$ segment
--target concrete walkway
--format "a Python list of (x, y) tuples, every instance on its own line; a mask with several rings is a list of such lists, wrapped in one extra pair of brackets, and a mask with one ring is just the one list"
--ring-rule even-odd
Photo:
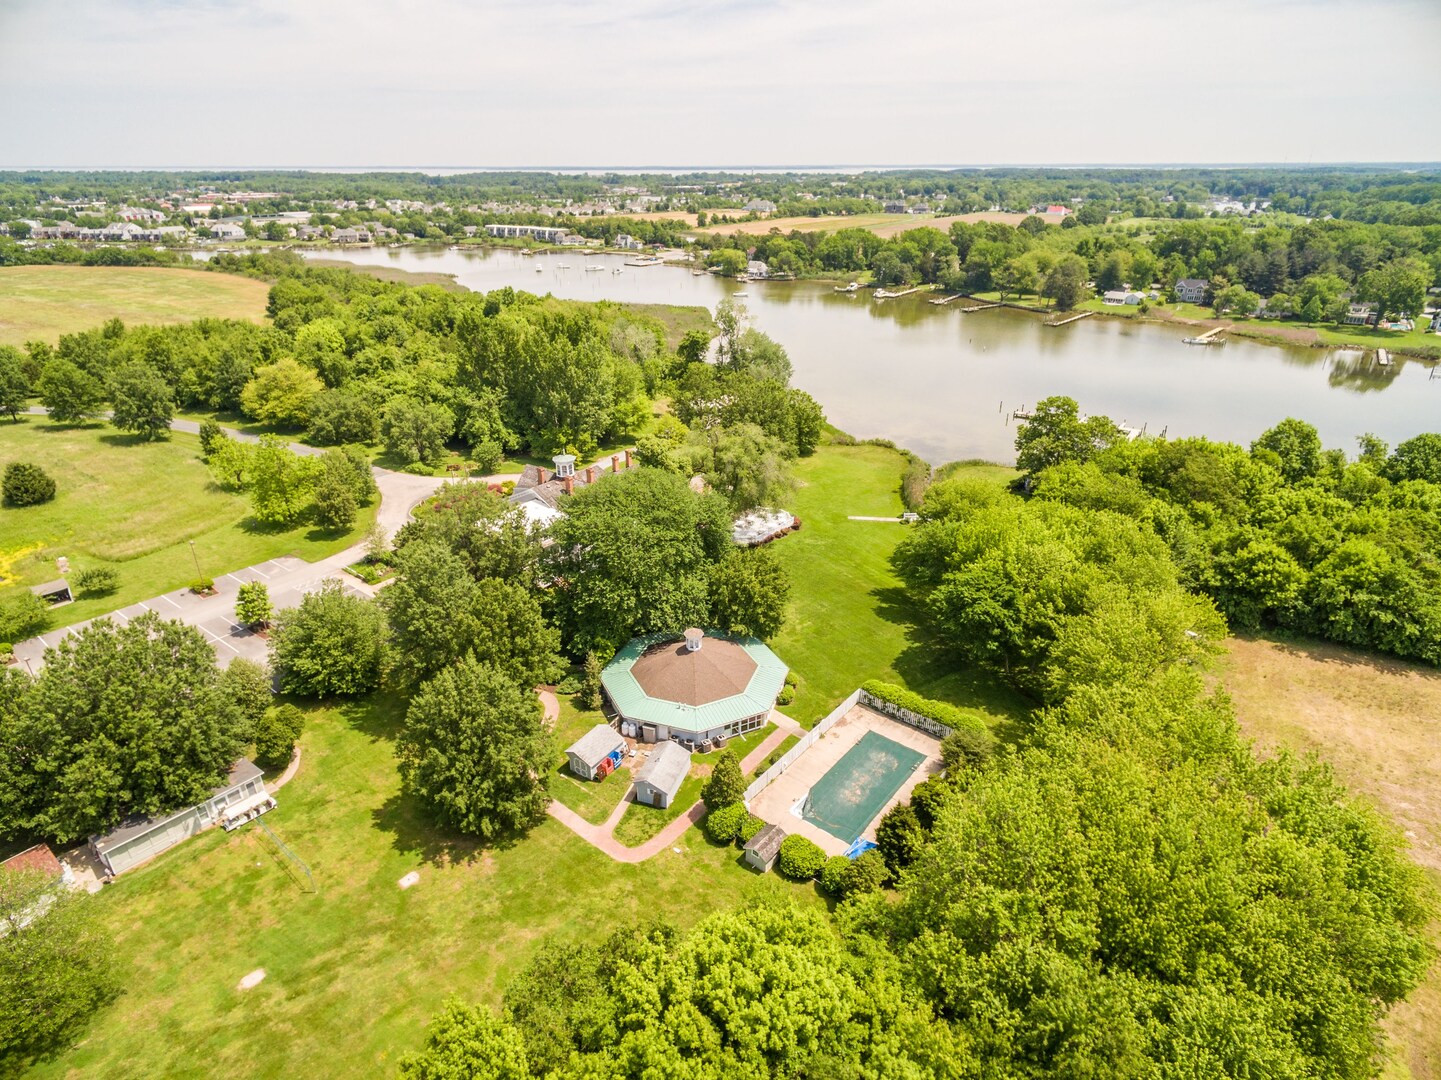
[[(692, 826), (704, 816), (706, 809), (702, 801), (697, 801), (683, 814), (665, 826), (656, 836), (636, 847), (628, 847), (614, 838), (613, 831), (635, 798), (633, 785), (604, 822), (596, 826), (556, 800), (551, 800), (546, 813), (578, 836), (618, 862), (632, 864), (642, 862), (671, 846)], [(741, 760), (742, 776), (748, 775), (777, 747), (793, 734), (798, 734), (803, 730), (797, 722), (773, 709), (770, 718), (777, 728)]]

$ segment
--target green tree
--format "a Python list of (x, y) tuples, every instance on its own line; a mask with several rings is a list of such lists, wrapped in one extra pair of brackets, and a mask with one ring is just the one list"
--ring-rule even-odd
[(363, 394), (342, 390), (328, 390), (317, 394), (309, 403), (306, 440), (317, 445), (338, 445), (350, 443), (368, 444), (377, 441), (379, 433), (379, 416), (374, 408)]
[(141, 361), (130, 361), (117, 369), (110, 379), (110, 394), (112, 405), (111, 422), (120, 430), (134, 432), (149, 440), (155, 440), (168, 435), (175, 408), (174, 394), (170, 385), (155, 369)]
[(537, 698), (492, 667), (469, 658), (445, 669), (423, 685), (412, 700), (396, 748), (402, 784), (443, 827), (488, 839), (529, 828), (541, 819), (549, 799), (546, 787), (556, 751)]
[(746, 784), (740, 768), (740, 763), (734, 752), (728, 749), (719, 756), (702, 791), (702, 799), (709, 810), (716, 810), (743, 802)]
[(26, 408), (31, 392), (30, 381), (25, 371), (23, 359), (19, 350), (11, 346), (0, 346), (0, 412), (10, 416), (13, 422), (18, 423), (19, 413)]
[(49, 605), (27, 589), (19, 591), (0, 599), (0, 641), (14, 643), (42, 633), (48, 628), (51, 618)]
[(599, 657), (593, 652), (587, 652), (583, 661), (581, 682), (576, 698), (577, 704), (584, 709), (599, 709), (602, 704), (602, 675), (603, 667)]
[(344, 532), (352, 527), (359, 509), (352, 482), (347, 476), (325, 468), (320, 474), (313, 491), (313, 500), (317, 522), (321, 528), (333, 532)]
[(84, 1033), (95, 1016), (119, 994), (121, 986), (113, 944), (98, 927), (98, 901), (87, 894), (62, 887), (45, 872), (28, 870), (0, 870), (0, 1074), (19, 1076), (29, 1065), (73, 1044)]
[(455, 419), (453, 413), (442, 405), (431, 402), (423, 402), (411, 397), (399, 397), (391, 400), (385, 409), (381, 425), (382, 434), (387, 450), (407, 464), (421, 462), (432, 465), (444, 455), (446, 442), (454, 432)]
[(249, 454), (248, 485), (252, 509), (256, 519), (264, 524), (281, 526), (295, 523), (305, 511), (317, 473), (315, 464), (290, 450), (283, 440), (274, 435), (261, 435), (258, 445)]
[(239, 735), (242, 741), (248, 741), (254, 737), (255, 726), (272, 703), (274, 697), (270, 672), (264, 665), (244, 657), (235, 657), (220, 675), (221, 693), (238, 709), (242, 722)]
[(400, 1080), (530, 1080), (532, 1074), (528, 1064), (524, 1042), (515, 1026), (494, 1016), (483, 1007), (467, 1005), (452, 997), (428, 1026), (423, 1050), (402, 1060), (399, 1072)]
[(1053, 300), (1058, 310), (1070, 311), (1086, 297), (1087, 268), (1084, 261), (1076, 256), (1068, 256), (1061, 259), (1046, 276), (1041, 287), (1041, 295)]
[(1124, 439), (1121, 429), (1105, 416), (1080, 417), (1078, 404), (1069, 397), (1058, 396), (1042, 399), (1033, 410), (1031, 417), (1020, 426), (1015, 441), (1018, 466), (1031, 475), (1062, 461), (1085, 462)]
[(876, 827), (876, 837), (877, 847), (891, 875), (897, 876), (920, 856), (926, 842), (926, 834), (914, 809), (907, 803), (898, 803), (886, 813)]
[(1386, 461), (1385, 473), (1393, 481), (1420, 480), (1441, 486), (1441, 434), (1425, 433), (1399, 443)]
[(754, 424), (740, 424), (691, 433), (690, 441), (703, 451), (705, 479), (713, 489), (727, 498), (733, 509), (742, 511), (761, 506), (773, 506), (783, 503), (795, 490), (795, 481), (787, 461), (787, 446), (779, 439), (770, 435)]
[(826, 861), (826, 857), (822, 849), (807, 837), (797, 834), (793, 834), (785, 837), (781, 844), (776, 866), (778, 871), (784, 876), (797, 881), (809, 881), (818, 874)]
[(1319, 470), (1322, 446), (1318, 431), (1311, 425), (1293, 418), (1287, 418), (1268, 430), (1251, 444), (1253, 456), (1258, 450), (1271, 451), (1279, 460), (1279, 470), (1286, 482), (1292, 484), (1316, 475)]
[(207, 418), (200, 423), (198, 433), (202, 457), (208, 461), (226, 438), (224, 430), (219, 423), (212, 418)]
[(206, 458), (207, 467), (212, 477), (220, 487), (232, 491), (246, 490), (250, 485), (258, 449), (254, 445), (221, 435), (212, 442), (212, 447)]
[(284, 357), (274, 363), (257, 369), (240, 394), (241, 406), (246, 415), (263, 423), (295, 428), (304, 427), (308, 421), (311, 404), (324, 389), (324, 385), (314, 372), (289, 357)]
[(711, 335), (701, 329), (689, 330), (682, 338), (676, 349), (678, 357), (687, 365), (700, 363), (704, 361), (709, 351), (711, 344)]
[(384, 629), (384, 614), (375, 603), (346, 593), (340, 582), (330, 578), (318, 590), (307, 594), (298, 607), (279, 611), (270, 639), (271, 664), (278, 676), (282, 692), (311, 697), (356, 696), (376, 688), (380, 679)]
[(56, 357), (46, 363), (39, 378), (37, 390), (42, 405), (46, 408), (51, 419), (61, 423), (79, 423), (99, 415), (104, 399), (104, 388), (100, 381), (64, 358)]
[(709, 585), (710, 615), (709, 624), (735, 634), (747, 635), (769, 640), (777, 634), (784, 622), (789, 596), (789, 580), (785, 568), (767, 547), (749, 549), (733, 548), (711, 566)]
[(267, 627), (271, 619), (273, 610), (266, 583), (259, 581), (241, 583), (237, 593), (235, 608), (236, 618), (247, 628)]
[(1416, 258), (1403, 258), (1385, 264), (1363, 275), (1358, 285), (1357, 294), (1360, 299), (1374, 302), (1382, 319), (1395, 316), (1411, 316), (1419, 318), (1424, 309), (1428, 287), (1432, 284), (1434, 273), (1424, 264)]
[(212, 644), (197, 629), (147, 613), (118, 628), (106, 618), (92, 623), (45, 652), (45, 664), (22, 712), (4, 721), (10, 729), (0, 735), (0, 817), (0, 830), (26, 829), (65, 839), (102, 832), (130, 813), (155, 814), (202, 801), (225, 775), (236, 757), (243, 720), (221, 687)]
[(6, 506), (21, 507), (36, 505), (53, 500), (57, 489), (54, 479), (39, 466), (29, 462), (13, 461), (6, 466), (0, 485), (3, 489), (3, 501)]
[(256, 723), (254, 733), (256, 761), (264, 767), (273, 768), (283, 767), (289, 763), (304, 725), (304, 714), (295, 705), (287, 703), (270, 707), (264, 712)]
[(719, 496), (694, 494), (682, 477), (659, 470), (640, 467), (580, 490), (567, 502), (567, 516), (551, 526), (550, 535), (557, 541), (544, 551), (545, 573), (566, 584), (547, 595), (570, 651), (592, 651), (608, 656), (635, 634), (660, 631), (675, 632), (703, 623), (709, 609), (709, 567), (731, 546), (729, 509)]

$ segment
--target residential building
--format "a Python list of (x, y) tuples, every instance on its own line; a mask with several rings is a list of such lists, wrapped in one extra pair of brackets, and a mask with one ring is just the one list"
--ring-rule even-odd
[(547, 226), (496, 223), (484, 226), (488, 235), (498, 238), (530, 238), (549, 243), (558, 242), (560, 238), (566, 234), (567, 230), (563, 228)]
[(1178, 301), (1186, 303), (1199, 304), (1203, 303), (1208, 287), (1208, 282), (1202, 279), (1185, 278), (1178, 280), (1175, 284), (1175, 292)]
[(1368, 303), (1350, 303), (1344, 322), (1348, 325), (1372, 326), (1376, 324), (1378, 318), (1374, 304)]
[(756, 213), (769, 214), (775, 212), (777, 208), (775, 203), (769, 200), (763, 199), (753, 199), (744, 204), (743, 209), (748, 212)]
[(638, 239), (628, 234), (621, 233), (616, 236), (611, 246), (617, 248), (625, 250), (644, 250), (644, 243)]
[(239, 225), (226, 222), (211, 222), (208, 227), (214, 239), (225, 241), (242, 241), (246, 239), (245, 230)]
[(891, 200), (883, 202), (883, 212), (889, 214), (902, 214), (906, 213), (906, 206), (903, 201)]
[(769, 270), (768, 266), (764, 261), (756, 260), (750, 260), (747, 264), (746, 275), (752, 279), (764, 279), (769, 277)]
[(608, 469), (604, 463), (589, 466), (577, 471), (575, 455), (561, 454), (553, 457), (554, 471), (532, 465), (526, 466), (517, 482), (509, 501), (520, 508), (530, 522), (542, 527), (564, 515), (560, 509), (561, 496), (573, 494), (577, 488), (597, 483), (603, 476), (631, 468), (632, 462), (631, 452), (627, 450), (611, 455)]
[(1104, 304), (1115, 306), (1139, 304), (1142, 299), (1141, 294), (1128, 290), (1109, 290), (1104, 293), (1102, 298)]

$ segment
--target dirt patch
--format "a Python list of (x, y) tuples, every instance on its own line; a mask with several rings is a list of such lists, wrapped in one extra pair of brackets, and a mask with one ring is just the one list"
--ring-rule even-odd
[[(1407, 836), (1413, 858), (1441, 888), (1441, 754), (1438, 750), (1438, 723), (1441, 719), (1441, 674), (1434, 669), (1363, 654), (1327, 644), (1277, 642), (1257, 639), (1232, 639), (1218, 680), (1232, 696), (1241, 728), (1262, 753), (1280, 747), (1313, 752), (1332, 765), (1339, 779), (1380, 808)], [(1386, 1019), (1397, 1061), (1390, 1075), (1419, 1080), (1441, 1080), (1441, 964), (1434, 964), (1426, 981)], [(1432, 941), (1441, 939), (1441, 926), (1432, 925)]]

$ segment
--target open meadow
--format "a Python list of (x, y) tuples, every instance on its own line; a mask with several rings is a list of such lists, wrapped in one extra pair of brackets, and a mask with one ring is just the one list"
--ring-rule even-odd
[(128, 324), (181, 324), (203, 317), (264, 320), (269, 286), (266, 282), (229, 274), (183, 269), (144, 267), (89, 267), (62, 265), (31, 265), (0, 268), (0, 345), (19, 345), (32, 339), (54, 343), (60, 335), (97, 327), (114, 317)]
[[(277, 795), (278, 807), (262, 822), (309, 870), (312, 881), (255, 825), (231, 834), (210, 831), (126, 875), (99, 895), (102, 922), (116, 943), (126, 991), (60, 1060), (33, 1069), (34, 1077), (84, 1076), (120, 1080), (169, 1076), (213, 1077), (392, 1076), (400, 1055), (419, 1048), (427, 1021), (449, 994), (493, 1003), (546, 936), (595, 941), (628, 924), (663, 918), (682, 926), (755, 895), (780, 894), (805, 904), (820, 903), (816, 890), (745, 870), (735, 847), (713, 847), (696, 831), (644, 864), (618, 864), (549, 819), (524, 838), (488, 847), (439, 834), (399, 788), (392, 743), (402, 715), (399, 699), (384, 696), (308, 713), (299, 772)], [(258, 967), (267, 973), (259, 987), (242, 993), (236, 983)], [(413, 870), (420, 883), (403, 892), (396, 883)]]
[(198, 437), (175, 432), (166, 440), (148, 443), (104, 425), (66, 426), (29, 415), (18, 423), (0, 422), (0, 469), (16, 459), (40, 464), (57, 482), (55, 499), (30, 508), (0, 507), (0, 593), (57, 578), (56, 557), (66, 555), (74, 572), (96, 565), (114, 567), (120, 584), (113, 595), (80, 599), (52, 612), (52, 626), (74, 623), (189, 584), (200, 573), (212, 577), (288, 553), (311, 562), (349, 546), (369, 527), (377, 506), (362, 509), (353, 530), (339, 535), (304, 524), (285, 529), (263, 527), (251, 520), (248, 499), (215, 486), (200, 456)]
[[(1429, 668), (1318, 642), (1231, 638), (1217, 679), (1232, 697), (1242, 729), (1264, 755), (1284, 748), (1299, 753), (1313, 753), (1332, 766), (1339, 780), (1380, 809), (1406, 835), (1413, 856), (1441, 892), (1441, 757), (1436, 726), (1441, 715), (1441, 673)], [(1394, 1042), (1387, 1078), (1441, 1079), (1441, 964), (1433, 964), (1429, 977), (1389, 1016), (1386, 1026)], [(1441, 925), (1433, 924), (1433, 941), (1441, 946)]]

